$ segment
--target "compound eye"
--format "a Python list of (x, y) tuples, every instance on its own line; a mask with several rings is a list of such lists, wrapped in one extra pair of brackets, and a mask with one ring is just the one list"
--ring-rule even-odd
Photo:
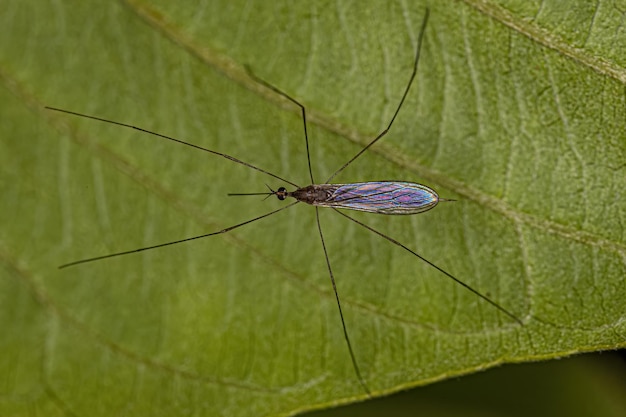
[(279, 200), (285, 200), (287, 196), (287, 192), (286, 188), (282, 187), (281, 187), (276, 191), (276, 195)]

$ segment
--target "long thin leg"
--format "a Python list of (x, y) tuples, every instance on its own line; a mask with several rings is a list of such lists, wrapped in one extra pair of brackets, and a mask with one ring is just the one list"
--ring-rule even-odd
[(332, 174), (324, 183), (328, 183), (337, 175), (341, 172), (355, 160), (359, 157), (379, 140), (388, 133), (398, 114), (407, 96), (411, 86), (417, 73), (418, 64), (419, 60), (423, 37), (429, 16), (429, 11), (427, 8), (426, 10), (419, 35), (418, 40), (412, 74), (411, 75), (401, 100), (395, 112), (386, 129), (384, 129), (381, 133), (362, 149), (352, 158)]
[(81, 264), (100, 260), (149, 250), (172, 245), (212, 236), (226, 233), (237, 228), (269, 216), (286, 209), (300, 202), (296, 201), (288, 205), (260, 216), (254, 218), (219, 231), (179, 240), (156, 245), (106, 255), (80, 260), (72, 262), (59, 266), (59, 270), (65, 268)]
[(523, 325), (522, 320), (497, 303), (460, 280), (441, 268), (398, 241), (382, 233), (344, 213), (334, 208), (333, 209), (338, 213), (355, 223), (380, 236), (394, 244), (404, 249), (426, 263), (427, 264), (445, 275), (471, 292), (484, 300), (514, 320), (521, 325)]
[(367, 394), (370, 395), (370, 392), (361, 374), (350, 340), (345, 322), (339, 296), (338, 295), (336, 284), (325, 243), (319, 218), (319, 208), (315, 206), (317, 224), (328, 269), (329, 274), (336, 300), (339, 312), (344, 335), (355, 373), (359, 382)]
[(307, 128), (306, 116), (306, 112), (305, 108), (302, 104), (292, 97), (283, 91), (262, 79), (258, 77), (253, 73), (249, 67), (245, 67), (250, 77), (261, 84), (278, 94), (295, 104), (301, 109), (301, 111), (303, 122), (305, 140), (308, 168), (310, 176), (311, 184), (315, 184), (312, 171), (310, 154), (309, 147), (309, 142)]
[(234, 162), (263, 173), (279, 180), (283, 181), (296, 187), (300, 188), (298, 185), (279, 176), (229, 155), (215, 151), (187, 142), (165, 135), (151, 131), (146, 129), (131, 125), (98, 117), (84, 114), (62, 109), (46, 106), (46, 109), (73, 115), (99, 121), (132, 129), (165, 139), (181, 144), (197, 149), (222, 157)]

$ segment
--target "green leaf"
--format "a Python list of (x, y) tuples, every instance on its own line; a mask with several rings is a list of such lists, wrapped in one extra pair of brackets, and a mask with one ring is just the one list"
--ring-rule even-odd
[(367, 398), (352, 369), (311, 206), (301, 205), (220, 236), (59, 270), (58, 265), (84, 258), (143, 247), (216, 231), (283, 206), (277, 199), (225, 196), (232, 192), (259, 192), (287, 185), (230, 161), (121, 127), (44, 110), (53, 106), (139, 126), (232, 155), (304, 186), (309, 182), (299, 109), (251, 79), (244, 67), (301, 101), (308, 108), (312, 169), (318, 182), (322, 182), (387, 126), (408, 81), (418, 33), (427, 5), (432, 9), (416, 82), (389, 135), (336, 178), (337, 182), (394, 179), (423, 182), (454, 202), (417, 216), (354, 215), (360, 220), (403, 243), (519, 316), (522, 326), (406, 252), (327, 210), (321, 221), (356, 358), (373, 397), (507, 363), (556, 358), (575, 353), (619, 348), (625, 346), (626, 165), (624, 39), (619, 8), (572, 1), (566, 10), (523, 2), (306, 2), (75, 2), (4, 1), (0, 21), (5, 36), (0, 37), (2, 195), (0, 241), (1, 409), (3, 415), (181, 415), (286, 415)]

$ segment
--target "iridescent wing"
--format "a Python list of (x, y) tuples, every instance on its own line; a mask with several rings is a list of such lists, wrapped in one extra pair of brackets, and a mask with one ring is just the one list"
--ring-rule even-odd
[(410, 182), (388, 181), (374, 181), (361, 183), (339, 184), (330, 184), (316, 185), (322, 187), (327, 186), (331, 192), (329, 198), (324, 201), (317, 201), (315, 205), (355, 210), (382, 214), (397, 215), (415, 214), (429, 210), (437, 205), (439, 198), (435, 191), (423, 185)]

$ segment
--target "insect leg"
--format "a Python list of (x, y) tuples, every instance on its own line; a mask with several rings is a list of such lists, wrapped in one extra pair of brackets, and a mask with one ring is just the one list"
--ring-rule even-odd
[(425, 32), (426, 25), (429, 17), (429, 9), (426, 10), (419, 34), (414, 63), (412, 73), (399, 104), (387, 127), (375, 138), (363, 148), (353, 157), (331, 175), (324, 183), (328, 183), (337, 175), (341, 172), (355, 160), (359, 157), (379, 140), (388, 133), (398, 114), (407, 96), (411, 86), (417, 73), (418, 64), (419, 60), (423, 37)]
[(298, 188), (298, 185), (279, 176), (263, 169), (234, 157), (230, 155), (215, 151), (169, 136), (136, 126), (116, 121), (111, 120), (63, 109), (47, 106), (45, 106), (45, 109), (64, 113), (80, 117), (94, 120), (127, 128), (136, 130), (153, 136), (171, 141), (222, 157), (236, 163), (263, 173), (272, 177), (290, 184)]
[(183, 239), (160, 244), (121, 252), (114, 253), (106, 255), (84, 259), (72, 262), (60, 266), (57, 268), (61, 269), (77, 265), (119, 256), (126, 255), (172, 245), (216, 235), (222, 234), (264, 218), (286, 209), (300, 202), (296, 201), (294, 202), (265, 214), (235, 225), (226, 228), (219, 231)]
[(304, 106), (298, 101), (283, 91), (264, 80), (260, 78), (253, 73), (250, 68), (246, 66), (246, 69), (250, 77), (264, 86), (295, 104), (301, 109), (301, 113), (302, 115), (304, 132), (308, 167), (311, 183), (312, 184), (316, 183), (313, 177), (311, 163), (309, 147), (309, 142), (307, 128), (306, 115), (306, 111)]
[(345, 340), (347, 344), (353, 367), (359, 382), (367, 394), (370, 395), (370, 392), (361, 374), (350, 340), (345, 322), (339, 296), (337, 291), (336, 284), (325, 243), (319, 218), (319, 208), (315, 206), (317, 224), (328, 269), (339, 312), (344, 335)]
[(342, 212), (334, 208), (333, 208), (336, 212), (368, 230), (380, 236), (394, 244), (404, 249), (429, 265), (465, 288), (493, 306), (514, 320), (521, 325), (523, 325), (522, 320), (506, 309), (497, 303), (446, 271), (398, 241), (388, 236)]

